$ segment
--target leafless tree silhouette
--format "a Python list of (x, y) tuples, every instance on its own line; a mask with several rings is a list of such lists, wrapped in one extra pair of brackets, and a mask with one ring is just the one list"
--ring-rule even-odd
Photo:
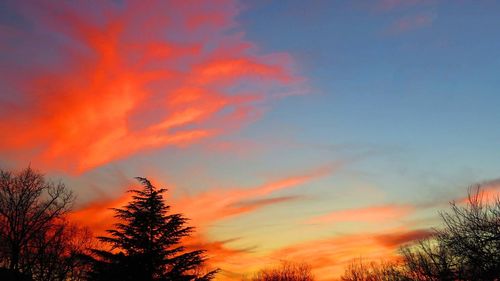
[(435, 281), (451, 281), (472, 280), (483, 281), (500, 280), (500, 201), (499, 197), (491, 198), (486, 198), (481, 186), (469, 187), (468, 196), (466, 200), (458, 202), (451, 202), (451, 210), (440, 213), (443, 223), (442, 227), (433, 230), (433, 235), (427, 238), (408, 245), (403, 246), (400, 250), (402, 261), (389, 267), (362, 265), (354, 263), (347, 267), (342, 280), (346, 281), (365, 280), (369, 281), (388, 280)]
[(313, 281), (314, 279), (311, 271), (311, 267), (305, 263), (294, 263), (285, 261), (278, 266), (264, 269), (256, 273), (252, 280), (253, 281)]
[(355, 259), (345, 268), (345, 272), (341, 278), (342, 281), (399, 281), (406, 280), (405, 275), (397, 262), (383, 262), (378, 263), (374, 262), (364, 262), (360, 257), (359, 259)]
[(49, 281), (56, 280), (67, 280), (72, 275), (76, 281), (77, 262), (76, 253), (85, 246), (86, 241), (90, 241), (90, 234), (84, 234), (81, 229), (71, 225), (66, 221), (65, 216), (72, 205), (74, 198), (73, 194), (61, 183), (46, 181), (43, 175), (29, 167), (17, 173), (13, 173), (9, 171), (0, 170), (0, 265), (5, 273), (16, 279)]

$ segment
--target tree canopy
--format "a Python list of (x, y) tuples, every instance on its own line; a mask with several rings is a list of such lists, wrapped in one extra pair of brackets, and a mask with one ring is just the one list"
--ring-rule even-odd
[(150, 281), (171, 280), (184, 281), (197, 280), (201, 281), (210, 280), (214, 277), (216, 270), (203, 274), (199, 273), (205, 261), (204, 250), (187, 251), (185, 247), (181, 245), (181, 239), (190, 235), (194, 228), (186, 226), (187, 219), (180, 214), (170, 214), (170, 207), (164, 203), (163, 194), (168, 190), (155, 188), (148, 179), (139, 177), (137, 179), (142, 185), (142, 189), (136, 190), (131, 190), (132, 198), (130, 202), (122, 208), (113, 209), (118, 220), (113, 229), (108, 230), (108, 236), (99, 237), (100, 241), (110, 246), (109, 250), (97, 249), (93, 250), (95, 257), (93, 261), (94, 266), (89, 278), (93, 280), (139, 280)]

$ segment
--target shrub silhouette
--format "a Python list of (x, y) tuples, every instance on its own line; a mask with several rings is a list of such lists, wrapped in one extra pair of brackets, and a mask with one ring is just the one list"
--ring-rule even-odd
[(211, 280), (217, 271), (211, 271), (205, 274), (198, 273), (205, 260), (204, 250), (187, 251), (180, 243), (181, 238), (188, 236), (194, 229), (185, 226), (186, 218), (179, 214), (169, 214), (169, 206), (165, 205), (162, 195), (167, 189), (157, 189), (145, 178), (136, 178), (144, 187), (140, 190), (132, 190), (132, 199), (124, 208), (114, 209), (116, 217), (120, 221), (114, 225), (114, 229), (108, 230), (109, 236), (99, 237), (100, 241), (111, 246), (111, 250), (94, 250), (93, 269), (89, 275), (89, 280), (141, 280), (145, 281), (162, 280), (197, 280), (201, 281)]
[(405, 276), (397, 263), (393, 262), (383, 262), (379, 263), (373, 262), (366, 263), (361, 259), (355, 259), (345, 268), (345, 272), (341, 278), (342, 281), (393, 281), (406, 280)]
[(312, 275), (310, 266), (304, 263), (281, 262), (280, 266), (264, 269), (256, 273), (252, 280), (253, 281), (313, 281), (314, 279), (313, 275)]

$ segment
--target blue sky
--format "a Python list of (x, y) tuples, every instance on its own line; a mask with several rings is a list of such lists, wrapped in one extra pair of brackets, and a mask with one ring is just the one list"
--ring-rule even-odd
[[(297, 58), (301, 71), (307, 73), (314, 97), (297, 97), (279, 105), (266, 117), (275, 122), (295, 127), (298, 132), (295, 136), (303, 142), (327, 145), (349, 145), (370, 146), (377, 150), (388, 150), (389, 157), (404, 158), (385, 161), (372, 156), (373, 169), (380, 168), (381, 172), (399, 168), (415, 175), (435, 172), (437, 177), (449, 177), (452, 184), (455, 177), (465, 184), (486, 178), (495, 178), (499, 161), (494, 152), (500, 143), (500, 132), (493, 127), (494, 120), (500, 120), (500, 113), (497, 109), (500, 99), (496, 91), (500, 83), (495, 70), (500, 66), (498, 31), (499, 20), (498, 15), (499, 3), (495, 1), (412, 1), (403, 2), (390, 9), (380, 9), (374, 1), (319, 1), (306, 6), (302, 1), (277, 2), (249, 6), (239, 18), (246, 28), (246, 34), (263, 49), (289, 52)], [(389, 32), (396, 21), (427, 14), (432, 19), (430, 23), (396, 32)], [(409, 176), (407, 185), (415, 181)], [(262, 122), (263, 126), (275, 123)]]

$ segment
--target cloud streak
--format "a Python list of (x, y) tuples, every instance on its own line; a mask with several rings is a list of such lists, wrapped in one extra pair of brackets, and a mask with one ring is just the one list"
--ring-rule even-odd
[(343, 210), (336, 211), (320, 216), (311, 218), (306, 222), (314, 224), (324, 224), (344, 222), (361, 222), (374, 223), (401, 219), (412, 213), (414, 207), (403, 205), (386, 205), (382, 206), (377, 206)]
[(386, 33), (394, 35), (404, 33), (415, 30), (424, 28), (429, 27), (433, 24), (435, 17), (433, 14), (427, 13), (421, 13), (413, 15), (402, 17), (398, 19), (389, 26)]
[[(237, 238), (221, 241), (209, 238), (208, 233), (209, 228), (224, 220), (252, 213), (271, 205), (282, 204), (304, 198), (299, 195), (280, 196), (275, 194), (282, 191), (306, 186), (313, 181), (330, 175), (343, 165), (339, 164), (321, 166), (310, 170), (269, 181), (253, 187), (212, 188), (204, 192), (189, 196), (171, 197), (166, 198), (167, 202), (175, 213), (183, 213), (189, 220), (189, 224), (196, 227), (195, 235), (188, 238), (185, 242), (188, 248), (198, 249), (202, 248), (208, 250), (209, 260), (211, 266), (225, 269), (221, 274), (230, 280), (241, 277), (240, 273), (257, 269), (263, 259), (252, 254), (253, 249), (243, 249), (231, 247), (230, 243), (239, 240)], [(71, 213), (70, 219), (79, 224), (87, 226), (94, 231), (96, 235), (105, 234), (105, 230), (110, 228), (115, 221), (114, 214), (110, 208), (121, 208), (131, 199), (131, 193), (125, 193), (120, 198), (93, 202)]]
[(414, 230), (402, 228), (397, 228), (381, 233), (371, 232), (346, 234), (328, 238), (308, 241), (282, 248), (270, 254), (272, 260), (276, 261), (284, 259), (301, 262), (306, 261), (311, 265), (315, 274), (319, 280), (333, 280), (342, 274), (345, 266), (349, 264), (352, 260), (360, 257), (367, 262), (372, 261), (389, 260), (397, 258), (396, 253), (396, 249), (400, 246), (409, 242), (429, 236), (429, 230)]
[[(270, 195), (279, 191), (303, 186), (316, 179), (327, 176), (334, 172), (342, 164), (324, 166), (296, 175), (291, 176), (268, 182), (258, 186), (249, 188), (248, 187), (218, 188), (210, 189), (209, 191), (181, 198), (176, 203), (177, 206), (185, 206), (180, 210), (191, 218), (196, 225), (205, 225), (215, 223), (221, 220), (248, 213), (269, 205), (281, 203), (301, 198), (297, 196), (286, 196), (267, 198), (266, 196)], [(210, 209), (205, 207), (210, 205)]]
[[(22, 43), (14, 54), (15, 59), (3, 61), (0, 70), (5, 80), (15, 75), (10, 92), (0, 97), (0, 116), (4, 122), (0, 126), (0, 150), (16, 160), (21, 150), (27, 159), (18, 160), (44, 163), (44, 167), (80, 172), (144, 151), (169, 146), (183, 147), (239, 128), (259, 118), (262, 113), (261, 105), (303, 79), (293, 74), (292, 59), (286, 54), (258, 54), (253, 44), (245, 40), (241, 32), (235, 31), (238, 6), (235, 1), (220, 1), (209, 5), (191, 1), (161, 1), (110, 3), (97, 2), (81, 4), (40, 1), (21, 4), (11, 3), (12, 9), (18, 12), (21, 27), (8, 27), (3, 30), (17, 30), (0, 40), (0, 46), (7, 48), (15, 41)], [(38, 40), (39, 49), (31, 47)], [(23, 64), (27, 60), (33, 60), (28, 64)], [(101, 13), (90, 13), (97, 10)]]
[[(192, 224), (203, 230), (206, 227), (222, 220), (249, 213), (270, 205), (283, 203), (295, 200), (301, 199), (301, 196), (280, 196), (266, 197), (280, 191), (295, 188), (306, 185), (312, 181), (332, 174), (341, 164), (331, 165), (322, 166), (300, 174), (293, 175), (270, 181), (254, 187), (211, 188), (206, 191), (191, 196), (171, 197), (167, 199), (172, 207), (174, 212), (179, 212), (184, 214), (190, 219)], [(130, 199), (130, 193), (124, 193), (124, 195), (115, 199), (98, 201), (93, 202), (75, 211), (71, 215), (72, 219), (84, 225), (88, 226), (96, 232), (101, 232), (110, 227), (114, 220), (111, 208), (119, 208), (125, 205)]]
[(397, 9), (406, 8), (417, 6), (427, 5), (432, 4), (436, 1), (434, 0), (381, 0), (376, 3), (376, 6), (377, 10), (382, 11), (389, 11)]

